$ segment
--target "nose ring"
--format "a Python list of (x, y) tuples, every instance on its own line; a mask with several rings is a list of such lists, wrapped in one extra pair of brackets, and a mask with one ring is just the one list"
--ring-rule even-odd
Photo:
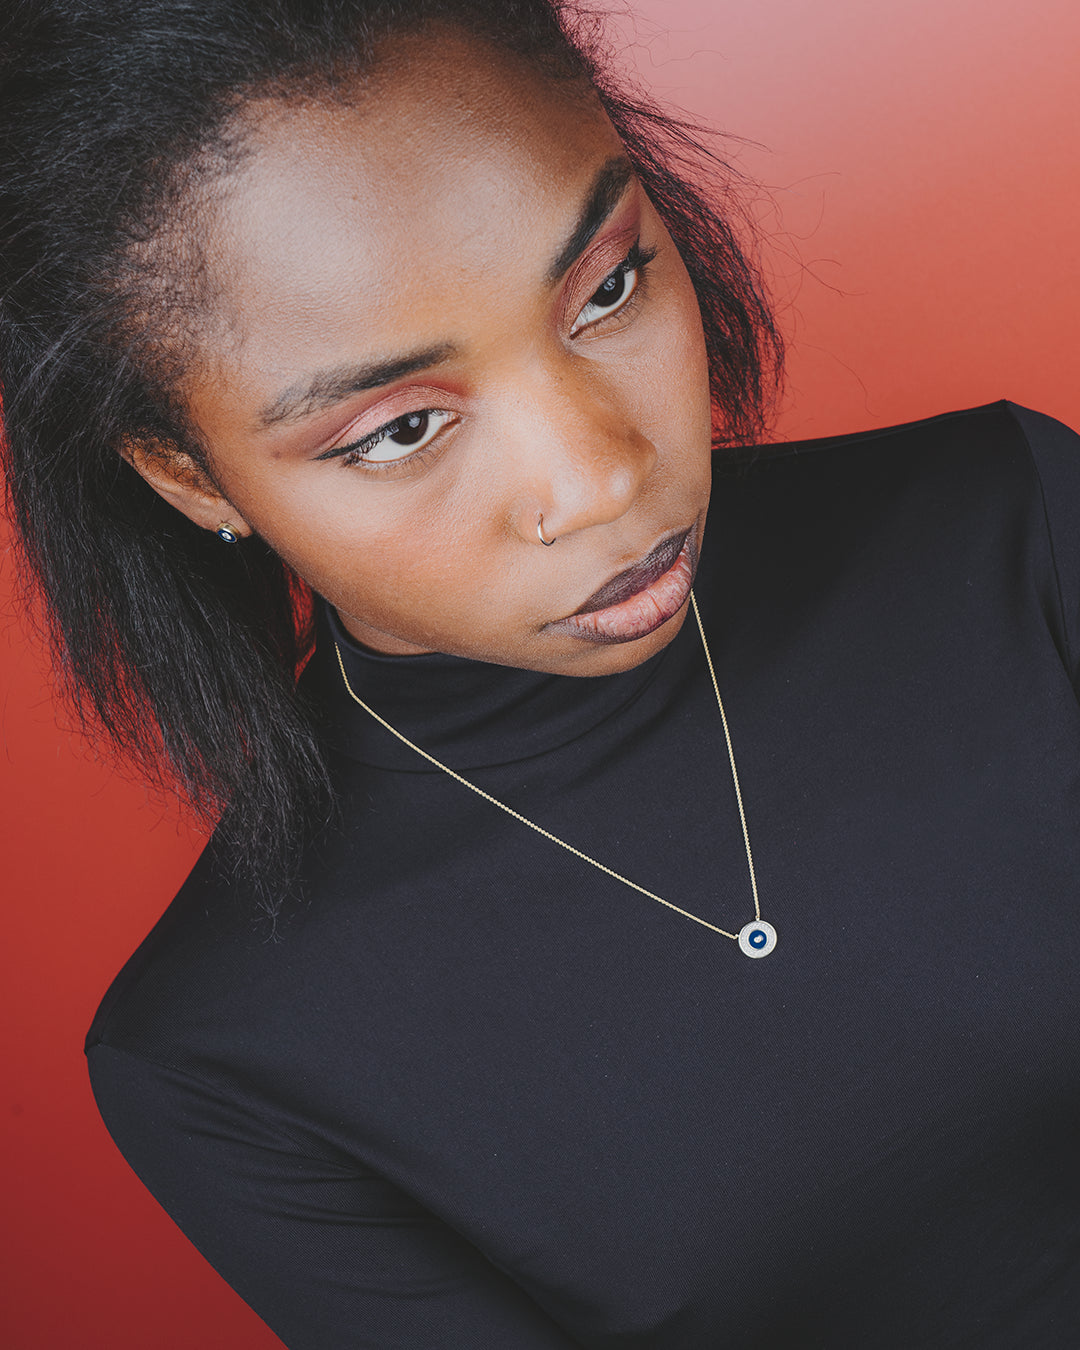
[(543, 517), (541, 513), (538, 517), (537, 528), (537, 532), (539, 540), (544, 546), (549, 547), (558, 541), (556, 536), (550, 540), (546, 539), (543, 532)]

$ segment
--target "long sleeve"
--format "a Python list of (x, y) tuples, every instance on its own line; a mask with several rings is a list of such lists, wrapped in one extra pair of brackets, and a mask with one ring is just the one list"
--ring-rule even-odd
[(326, 1156), (306, 1155), (296, 1143), (241, 1104), (224, 1100), (208, 1083), (98, 1042), (88, 1050), (93, 1089), (104, 1120), (131, 1167), (200, 1251), (292, 1350), (447, 1350), (494, 1346), (526, 1350), (567, 1350), (575, 1344), (511, 1281), (462, 1238), (386, 1181)]

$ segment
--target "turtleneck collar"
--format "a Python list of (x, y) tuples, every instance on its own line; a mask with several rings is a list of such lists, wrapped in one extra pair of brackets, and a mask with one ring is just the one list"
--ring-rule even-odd
[(689, 623), (668, 647), (641, 665), (621, 674), (591, 678), (559, 676), (480, 662), (438, 653), (415, 656), (388, 656), (364, 648), (350, 636), (332, 607), (318, 601), (316, 652), (304, 674), (303, 685), (327, 716), (332, 747), (351, 758), (385, 769), (438, 772), (371, 718), (345, 690), (335, 651), (339, 647), (350, 685), (365, 702), (414, 743), (458, 769), (513, 763), (557, 748), (590, 731), (631, 705), (674, 660), (678, 649), (693, 649)]

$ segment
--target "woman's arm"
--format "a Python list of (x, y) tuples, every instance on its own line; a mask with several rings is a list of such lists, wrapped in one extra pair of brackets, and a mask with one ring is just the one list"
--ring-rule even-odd
[(106, 1124), (130, 1165), (196, 1247), (292, 1350), (449, 1350), (495, 1346), (516, 1350), (570, 1350), (575, 1345), (520, 1288), (459, 1235), (382, 1178), (303, 1148), (253, 1113), (192, 1076), (99, 1042), (87, 1049), (93, 1089)]

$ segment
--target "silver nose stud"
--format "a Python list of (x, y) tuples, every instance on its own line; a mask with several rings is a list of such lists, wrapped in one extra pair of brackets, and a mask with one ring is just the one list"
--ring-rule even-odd
[(537, 532), (539, 540), (544, 546), (549, 547), (553, 545), (557, 541), (557, 537), (548, 540), (544, 535), (543, 530), (543, 517), (541, 513), (538, 517), (537, 528)]

